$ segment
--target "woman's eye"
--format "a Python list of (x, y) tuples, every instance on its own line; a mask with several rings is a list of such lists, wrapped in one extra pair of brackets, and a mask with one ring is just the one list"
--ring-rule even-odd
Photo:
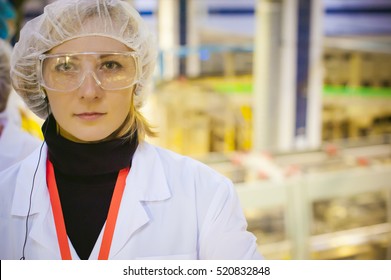
[(101, 67), (104, 70), (116, 70), (120, 68), (121, 68), (121, 66), (118, 62), (114, 61), (106, 61), (108, 62), (104, 62)]
[(76, 69), (73, 64), (67, 63), (60, 63), (62, 64), (58, 64), (55, 66), (55, 70), (58, 72), (68, 72), (75, 71)]

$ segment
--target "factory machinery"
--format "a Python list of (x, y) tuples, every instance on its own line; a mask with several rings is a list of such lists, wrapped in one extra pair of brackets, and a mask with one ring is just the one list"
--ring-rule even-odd
[(321, 150), (281, 154), (259, 153), (233, 153), (229, 155), (209, 155), (205, 162), (234, 181), (240, 200), (248, 221), (249, 229), (257, 236), (260, 250), (267, 259), (391, 259), (391, 137), (371, 138), (372, 145), (350, 142), (349, 146), (336, 142), (325, 145)]
[[(322, 119), (322, 148), (314, 151), (293, 151), (284, 153), (271, 151), (256, 154), (251, 152), (252, 142), (252, 114), (251, 103), (252, 79), (250, 71), (228, 76), (210, 77), (189, 80), (183, 79), (160, 84), (151, 102), (156, 104), (153, 111), (159, 118), (157, 122), (160, 131), (159, 144), (178, 152), (196, 157), (218, 171), (232, 179), (236, 187), (249, 224), (249, 229), (257, 236), (260, 250), (267, 259), (391, 259), (391, 93), (391, 56), (387, 53), (388, 45), (379, 52), (370, 47), (352, 50), (341, 47), (339, 40), (328, 41), (324, 54), (324, 89)], [(249, 56), (247, 52), (234, 54)]]

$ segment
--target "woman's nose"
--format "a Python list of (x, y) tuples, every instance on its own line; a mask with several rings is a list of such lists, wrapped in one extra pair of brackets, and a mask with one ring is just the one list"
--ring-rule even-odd
[(88, 99), (95, 99), (100, 97), (102, 93), (102, 89), (100, 86), (100, 82), (93, 71), (92, 71), (85, 73), (84, 79), (83, 79), (79, 88), (79, 94), (81, 98)]

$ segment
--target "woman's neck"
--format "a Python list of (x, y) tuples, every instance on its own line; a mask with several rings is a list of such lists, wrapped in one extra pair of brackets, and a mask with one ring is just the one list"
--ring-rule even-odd
[(65, 130), (63, 129), (57, 124), (57, 132), (64, 138), (73, 142), (78, 143), (89, 143), (86, 141), (82, 141), (84, 140), (79, 139), (71, 134)]
[(117, 171), (125, 167), (130, 165), (133, 154), (138, 144), (137, 138), (137, 134), (129, 139), (116, 138), (109, 140), (94, 142), (81, 143), (68, 138), (59, 133), (59, 129), (52, 114), (45, 122), (41, 130), (45, 132), (45, 140), (48, 146), (49, 153), (49, 157), (55, 168), (66, 174), (81, 175), (86, 175), (103, 174)]

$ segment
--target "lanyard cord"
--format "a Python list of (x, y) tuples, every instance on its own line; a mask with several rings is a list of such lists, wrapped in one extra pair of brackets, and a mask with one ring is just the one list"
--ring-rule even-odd
[[(22, 250), (22, 256), (19, 260), (25, 260), (25, 251), (29, 229), (29, 220), (32, 204), (32, 199), (35, 183), (35, 181), (40, 162), (41, 162), (41, 157), (43, 148), (46, 141), (45, 140), (47, 129), (49, 125), (49, 118), (47, 118), (47, 124), (43, 132), (44, 141), (42, 143), (40, 147), (38, 160), (34, 173), (32, 181), (32, 184), (29, 197), (29, 205), (25, 223), (25, 236), (23, 245)], [(50, 113), (50, 110), (48, 104), (47, 107), (47, 114), (49, 117)], [(46, 96), (46, 94), (44, 99), (47, 104), (48, 101)]]
[[(57, 236), (60, 249), (61, 257), (64, 260), (71, 260), (72, 258), (67, 235), (60, 201), (53, 166), (49, 159), (47, 159), (47, 182), (54, 219)], [(104, 260), (108, 259), (117, 218), (122, 197), (126, 182), (127, 176), (130, 170), (129, 166), (128, 168), (121, 169), (118, 175), (112, 198), (104, 231), (100, 250), (98, 258), (100, 260)]]

